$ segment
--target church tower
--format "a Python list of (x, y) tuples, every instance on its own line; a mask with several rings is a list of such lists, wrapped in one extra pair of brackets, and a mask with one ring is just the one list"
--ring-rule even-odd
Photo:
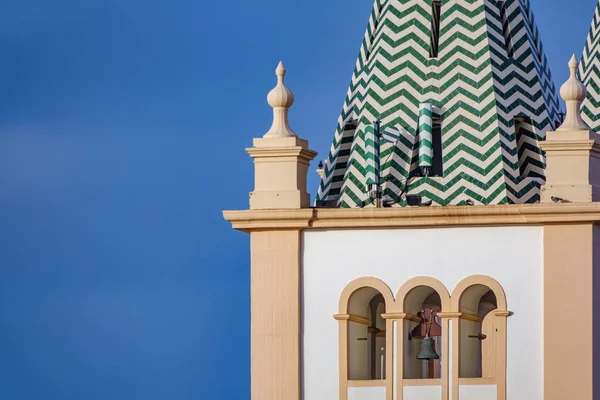
[(333, 145), (325, 164), (317, 169), (323, 178), (316, 201), (311, 202), (307, 189), (307, 172), (316, 154), (287, 121), (295, 99), (284, 79), (287, 72), (282, 63), (276, 68), (277, 84), (267, 97), (273, 112), (273, 125), (246, 150), (255, 163), (255, 180), (248, 210), (224, 210), (224, 217), (237, 230), (250, 234), (251, 258), (251, 400), (600, 400), (600, 223), (600, 141), (582, 117), (582, 105), (588, 92), (576, 73), (580, 65), (574, 55), (568, 65), (570, 77), (559, 89), (567, 108), (564, 118), (558, 118), (558, 102), (527, 0), (389, 0), (376, 3)]
[[(369, 21), (329, 154), (324, 163), (324, 172), (316, 199), (345, 207), (360, 207), (371, 204), (373, 179), (378, 179), (382, 198), (396, 206), (404, 205), (400, 193), (418, 194), (437, 205), (457, 205), (472, 201), (477, 204), (507, 204), (539, 201), (539, 190), (544, 181), (544, 161), (536, 141), (544, 139), (545, 132), (554, 128), (559, 118), (558, 100), (541, 41), (528, 0), (376, 0)], [(377, 164), (378, 177), (372, 174), (370, 164)], [(376, 143), (372, 144), (373, 130), (377, 130)]]

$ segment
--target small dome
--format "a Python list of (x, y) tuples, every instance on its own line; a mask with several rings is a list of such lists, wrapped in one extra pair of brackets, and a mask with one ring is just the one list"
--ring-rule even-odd
[(278, 81), (277, 85), (268, 95), (267, 99), (268, 103), (273, 109), (273, 122), (271, 128), (263, 137), (267, 138), (280, 137), (296, 137), (296, 135), (289, 126), (288, 115), (289, 108), (294, 104), (294, 96), (290, 90), (284, 85), (284, 77), (286, 73), (286, 69), (281, 61), (276, 69), (276, 73)]
[(571, 101), (575, 101), (582, 102), (586, 99), (587, 91), (583, 83), (576, 78), (576, 72), (578, 65), (578, 63), (574, 54), (569, 63), (569, 67), (571, 71), (571, 75), (569, 79), (563, 84), (560, 90), (560, 94), (565, 102)]
[(270, 106), (274, 108), (280, 107), (289, 108), (293, 105), (294, 101), (294, 96), (290, 90), (285, 86), (284, 81), (284, 77), (286, 73), (286, 69), (281, 61), (276, 69), (276, 73), (278, 78), (278, 83), (276, 87), (269, 93), (267, 99)]

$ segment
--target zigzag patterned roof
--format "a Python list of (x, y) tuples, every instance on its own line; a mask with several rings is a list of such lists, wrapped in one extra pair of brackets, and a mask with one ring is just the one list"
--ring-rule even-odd
[[(324, 172), (316, 199), (333, 201), (343, 208), (369, 205), (369, 189), (366, 178), (370, 154), (365, 142), (366, 128), (379, 120), (382, 130), (393, 129), (401, 134), (397, 142), (382, 141), (379, 150), (382, 194), (400, 207), (406, 204), (400, 193), (418, 194), (438, 205), (459, 205), (471, 200), (480, 204), (495, 204), (537, 202), (544, 179), (544, 159), (535, 141), (545, 139), (545, 132), (554, 128), (558, 120), (559, 102), (528, 0), (443, 0), (441, 4), (438, 57), (430, 57), (433, 0), (376, 0), (368, 24), (328, 157), (324, 163)], [(419, 144), (421, 137), (418, 130), (419, 108), (424, 103), (432, 105), (434, 117), (441, 123), (442, 177), (419, 177)]]
[(600, 36), (600, 1), (596, 8), (587, 39), (581, 60), (578, 72), (579, 78), (586, 86), (588, 92), (587, 97), (582, 106), (582, 117), (588, 126), (596, 132), (600, 132)]

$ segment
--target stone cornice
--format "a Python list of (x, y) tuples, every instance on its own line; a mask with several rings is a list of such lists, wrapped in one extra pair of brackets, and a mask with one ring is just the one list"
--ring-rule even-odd
[(322, 208), (223, 211), (224, 219), (232, 223), (233, 228), (241, 231), (250, 232), (254, 230), (279, 229), (307, 230), (314, 229), (353, 229), (449, 227), (534, 225), (577, 223), (591, 223), (600, 222), (600, 203), (559, 203), (552, 204), (501, 205), (493, 206), (448, 206), (442, 207), (400, 208), (336, 209)]
[(266, 148), (254, 147), (246, 149), (248, 153), (257, 163), (261, 161), (256, 158), (264, 158), (268, 159), (268, 162), (273, 162), (272, 158), (285, 158), (298, 159), (308, 164), (318, 153), (302, 147), (297, 146), (295, 147), (280, 147)]
[(582, 154), (587, 155), (587, 154), (600, 159), (600, 143), (590, 139), (582, 139), (580, 140), (552, 140), (542, 141), (539, 143), (540, 147), (546, 152), (554, 152), (558, 155), (577, 155)]

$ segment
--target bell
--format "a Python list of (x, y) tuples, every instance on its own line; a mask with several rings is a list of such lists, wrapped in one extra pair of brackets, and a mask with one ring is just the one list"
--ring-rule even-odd
[(425, 360), (440, 359), (439, 355), (435, 352), (435, 343), (432, 337), (427, 337), (422, 340), (420, 353), (417, 355), (417, 359), (421, 360)]

